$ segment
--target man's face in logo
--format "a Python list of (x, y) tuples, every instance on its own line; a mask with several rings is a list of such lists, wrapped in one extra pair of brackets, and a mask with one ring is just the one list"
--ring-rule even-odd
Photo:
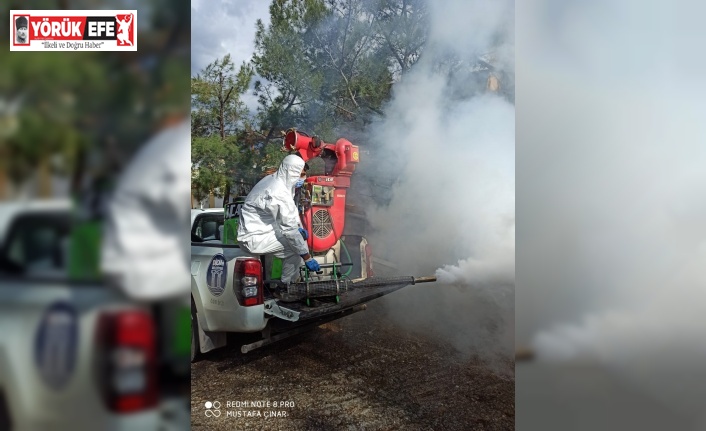
[(27, 37), (27, 32), (28, 28), (26, 27), (20, 27), (18, 28), (17, 29), (17, 36), (21, 39), (26, 39)]

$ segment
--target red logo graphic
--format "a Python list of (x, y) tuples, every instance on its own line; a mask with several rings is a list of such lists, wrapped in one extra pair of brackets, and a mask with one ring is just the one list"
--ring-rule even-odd
[(134, 28), (133, 21), (134, 19), (133, 14), (127, 14), (123, 15), (116, 15), (117, 31), (117, 35), (118, 45), (125, 45), (134, 46)]

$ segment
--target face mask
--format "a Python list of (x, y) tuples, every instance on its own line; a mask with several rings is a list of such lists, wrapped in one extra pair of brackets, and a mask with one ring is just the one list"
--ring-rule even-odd
[(304, 182), (304, 178), (300, 178), (295, 184), (295, 188), (299, 188), (303, 186)]

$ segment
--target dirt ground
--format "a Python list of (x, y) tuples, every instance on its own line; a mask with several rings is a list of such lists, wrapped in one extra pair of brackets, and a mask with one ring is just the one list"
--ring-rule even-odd
[[(400, 328), (384, 318), (384, 309), (372, 301), (367, 310), (322, 326), (312, 331), (242, 355), (237, 344), (207, 354), (191, 368), (191, 418), (193, 430), (238, 430), (243, 429), (276, 430), (514, 430), (515, 407), (514, 364), (512, 358), (502, 363), (486, 364), (476, 358), (464, 357), (446, 342)], [(206, 402), (212, 402), (211, 409), (206, 409)]]

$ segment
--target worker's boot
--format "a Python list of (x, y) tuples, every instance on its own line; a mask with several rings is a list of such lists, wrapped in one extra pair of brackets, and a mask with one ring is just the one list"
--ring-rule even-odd
[(290, 283), (285, 283), (281, 282), (279, 291), (279, 295), (280, 299), (284, 302), (294, 302), (300, 299), (298, 294), (297, 294), (295, 286)]

